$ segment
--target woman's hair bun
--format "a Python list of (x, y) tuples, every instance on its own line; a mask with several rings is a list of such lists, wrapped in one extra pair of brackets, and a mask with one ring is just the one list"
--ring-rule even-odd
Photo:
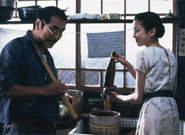
[(157, 14), (153, 12), (142, 12), (144, 13), (140, 13), (135, 16), (134, 20), (136, 20), (141, 21), (143, 26), (146, 31), (148, 31), (152, 29), (152, 28), (156, 28), (156, 38), (159, 38), (163, 37), (164, 33), (165, 33), (165, 29), (161, 19), (158, 14)]

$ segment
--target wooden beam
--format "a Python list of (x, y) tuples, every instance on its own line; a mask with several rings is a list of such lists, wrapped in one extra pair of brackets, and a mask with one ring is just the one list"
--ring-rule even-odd
[[(81, 34), (80, 36), (81, 30), (81, 24), (76, 24), (76, 89), (82, 89), (80, 88), (81, 84), (81, 80), (80, 82), (81, 78)], [(76, 14), (77, 14), (81, 12), (81, 0), (76, 0)]]

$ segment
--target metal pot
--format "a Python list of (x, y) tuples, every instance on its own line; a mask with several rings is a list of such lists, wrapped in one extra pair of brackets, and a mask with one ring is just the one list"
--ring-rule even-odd
[(0, 21), (4, 21), (9, 20), (12, 18), (15, 8), (11, 7), (0, 7), (0, 13), (1, 11), (0, 17)]
[(34, 20), (38, 11), (41, 9), (41, 6), (26, 6), (28, 7), (23, 7), (17, 8), (17, 10), (19, 14), (20, 19), (23, 21), (30, 20)]
[(67, 108), (63, 102), (64, 101), (60, 101), (59, 104), (59, 117), (62, 118), (70, 115), (69, 114), (69, 113)]
[(72, 119), (70, 118), (69, 113), (67, 108), (63, 102), (64, 101), (60, 101), (59, 104), (59, 119), (56, 121), (55, 125), (56, 123), (56, 128), (60, 129), (65, 128), (66, 128), (70, 125), (68, 124), (71, 123)]
[(10, 7), (15, 8), (15, 0), (0, 0), (0, 7)]
[[(75, 111), (79, 117), (80, 117), (83, 110), (83, 92), (80, 90), (67, 90), (67, 94), (68, 94), (74, 97), (75, 99), (75, 103), (76, 103), (74, 108), (75, 110)], [(69, 112), (66, 106), (63, 102), (64, 101), (60, 101), (59, 104), (59, 110), (60, 108), (59, 113), (60, 118), (67, 117), (65, 116), (69, 116)]]
[(79, 117), (80, 117), (83, 110), (83, 91), (79, 90), (75, 90), (77, 89), (73, 90), (75, 89), (71, 90), (67, 90), (67, 93), (75, 98), (75, 103), (76, 101), (75, 108), (74, 106), (75, 111)]

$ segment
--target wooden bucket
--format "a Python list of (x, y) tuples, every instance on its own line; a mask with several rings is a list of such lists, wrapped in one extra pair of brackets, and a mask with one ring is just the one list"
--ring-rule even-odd
[(120, 131), (120, 113), (115, 111), (103, 110), (96, 110), (98, 111), (94, 111), (89, 114), (89, 129), (91, 134), (106, 135), (118, 135)]

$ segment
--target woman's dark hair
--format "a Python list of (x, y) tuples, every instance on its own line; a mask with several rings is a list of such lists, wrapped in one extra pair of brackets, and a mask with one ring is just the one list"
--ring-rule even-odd
[(162, 25), (162, 21), (158, 14), (157, 14), (153, 12), (142, 12), (144, 13), (140, 13), (135, 16), (134, 20), (137, 20), (142, 22), (142, 25), (146, 31), (148, 31), (152, 29), (153, 27), (156, 28), (156, 38), (160, 38), (163, 37), (164, 33), (165, 33), (165, 29), (163, 23)]
[[(63, 10), (57, 7), (53, 6), (47, 6), (49, 7), (42, 8), (39, 10), (36, 16), (36, 19), (34, 20), (36, 21), (37, 18), (41, 19), (39, 20), (43, 20), (47, 23), (50, 23), (50, 20), (51, 16), (56, 16), (66, 21), (67, 21), (67, 17), (65, 13), (65, 10)], [(35, 22), (33, 23), (34, 27), (35, 29)], [(44, 25), (43, 23), (42, 25)]]

